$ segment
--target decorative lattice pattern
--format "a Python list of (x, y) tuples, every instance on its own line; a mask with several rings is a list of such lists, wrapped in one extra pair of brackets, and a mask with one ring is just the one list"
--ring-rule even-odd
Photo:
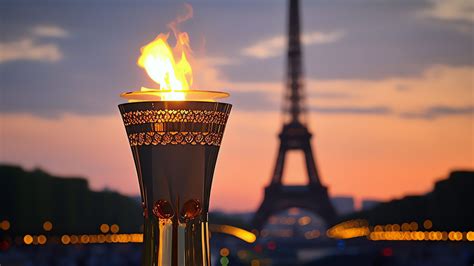
[(210, 124), (225, 125), (229, 113), (211, 110), (169, 110), (165, 109), (163, 110), (148, 110), (136, 111), (128, 112), (123, 114), (123, 119), (125, 126), (133, 125), (137, 125), (149, 123), (170, 122), (184, 122), (199, 123)]
[(222, 138), (222, 133), (198, 132), (142, 132), (140, 133), (133, 133), (128, 135), (131, 146), (154, 145), (169, 145), (167, 144), (175, 145), (179, 144), (186, 145), (184, 144), (199, 145), (209, 145), (220, 146)]

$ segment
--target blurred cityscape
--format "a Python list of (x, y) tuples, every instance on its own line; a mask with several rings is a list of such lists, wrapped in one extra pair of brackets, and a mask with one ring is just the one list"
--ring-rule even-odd
[[(474, 193), (474, 171), (454, 171), (447, 178), (436, 183), (432, 191), (424, 195), (410, 196), (393, 201), (367, 204), (360, 210), (355, 210), (352, 198), (346, 197), (330, 198), (338, 213), (337, 221), (333, 224), (326, 225), (323, 219), (313, 213), (301, 208), (288, 208), (272, 215), (260, 231), (255, 230), (251, 222), (254, 213), (230, 213), (210, 212), (212, 257), (213, 265), (344, 265), (349, 261), (355, 265), (472, 265), (474, 258)], [(127, 197), (112, 191), (91, 191), (86, 180), (82, 178), (65, 178), (54, 176), (40, 170), (27, 171), (17, 166), (2, 165), (0, 169), (1, 201), (0, 261), (1, 265), (141, 265), (142, 221), (140, 199)]]
[[(322, 44), (333, 42), (346, 33), (339, 31), (326, 35), (318, 33), (301, 37), (299, 0), (290, 0), (288, 11), (288, 36), (276, 37), (243, 52), (261, 58), (271, 57), (274, 49), (284, 47), (282, 39), (287, 38), (285, 95), (283, 105), (283, 126), (280, 132), (278, 154), (273, 173), (267, 186), (260, 207), (253, 212), (226, 212), (214, 211), (209, 213), (209, 222), (212, 265), (317, 265), (334, 266), (339, 265), (402, 266), (474, 265), (474, 169), (461, 169), (439, 175), (448, 175), (436, 182), (428, 193), (384, 201), (363, 199), (357, 208), (353, 196), (337, 196), (330, 194), (321, 179), (311, 140), (312, 136), (306, 118), (309, 109), (305, 102), (302, 44), (309, 42)], [(84, 266), (107, 265), (113, 266), (140, 265), (142, 260), (143, 216), (141, 196), (131, 197), (109, 189), (98, 191), (91, 189), (88, 180), (82, 177), (57, 176), (40, 169), (26, 169), (20, 165), (4, 164), (0, 166), (0, 266), (14, 265), (22, 266), (39, 265)], [(286, 185), (282, 183), (286, 156), (291, 151), (303, 152), (307, 182), (302, 185)], [(457, 109), (434, 105), (432, 114), (402, 113), (404, 119), (432, 119), (441, 114), (455, 115), (472, 114), (472, 107)], [(329, 109), (312, 108), (324, 113), (385, 114), (391, 110), (383, 107), (361, 109), (353, 106)], [(42, 29), (34, 35), (61, 38), (68, 36), (67, 31)], [(0, 59), (6, 62), (24, 54), (10, 47), (13, 57)], [(405, 85), (396, 84), (398, 92), (408, 90)], [(325, 95), (334, 98), (339, 96), (333, 92)], [(108, 6), (105, 13), (98, 13), (100, 18), (109, 12)], [(31, 40), (26, 40), (26, 46), (33, 45)], [(260, 46), (270, 46), (270, 52)], [(123, 21), (129, 22), (128, 13)], [(456, 31), (465, 32), (460, 26)], [(85, 79), (80, 74), (80, 83)], [(36, 52), (31, 57), (36, 60)], [(29, 103), (24, 106), (35, 106)], [(405, 134), (418, 135), (412, 132)]]

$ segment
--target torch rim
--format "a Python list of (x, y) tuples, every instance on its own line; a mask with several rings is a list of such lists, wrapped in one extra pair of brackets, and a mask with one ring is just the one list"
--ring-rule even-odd
[[(229, 97), (231, 95), (229, 93), (220, 91), (198, 90), (160, 90), (156, 90), (134, 91), (125, 92), (120, 94), (120, 98), (121, 97), (130, 101), (131, 102), (140, 102), (173, 101), (190, 101), (213, 102), (217, 100)], [(165, 95), (172, 93), (186, 93), (186, 100), (177, 100), (163, 99)]]

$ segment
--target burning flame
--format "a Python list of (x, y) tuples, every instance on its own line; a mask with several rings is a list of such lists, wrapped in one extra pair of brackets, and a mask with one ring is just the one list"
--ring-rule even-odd
[(191, 90), (193, 79), (193, 71), (189, 61), (191, 54), (190, 41), (188, 33), (179, 31), (177, 26), (181, 23), (189, 19), (193, 16), (193, 11), (191, 5), (185, 5), (186, 9), (186, 13), (168, 24), (176, 40), (176, 44), (173, 48), (169, 45), (168, 40), (170, 33), (161, 33), (151, 42), (141, 48), (141, 54), (137, 61), (137, 65), (145, 70), (151, 79), (159, 85), (159, 89), (141, 87), (140, 91), (128, 92), (120, 95), (131, 102), (138, 101), (158, 100), (165, 101), (182, 101), (186, 100), (203, 101), (214, 101), (215, 99), (228, 97), (229, 93), (195, 90)]
[[(145, 69), (150, 78), (160, 85), (160, 90), (168, 90), (176, 93), (171, 93), (167, 96), (170, 96), (168, 100), (184, 100), (184, 93), (177, 91), (189, 90), (192, 83), (192, 68), (186, 57), (186, 51), (190, 50), (188, 34), (184, 32), (177, 35), (177, 42), (174, 49), (171, 48), (167, 41), (170, 34), (160, 34), (156, 39), (145, 46), (141, 50), (141, 55), (138, 60), (137, 64), (141, 67)], [(180, 56), (179, 60), (176, 60), (174, 54), (178, 53)], [(142, 91), (151, 90), (146, 88), (142, 87)]]
[[(166, 94), (166, 100), (185, 100), (185, 93), (180, 91), (189, 90), (192, 84), (192, 68), (187, 58), (186, 54), (191, 52), (189, 41), (189, 37), (187, 33), (178, 31), (178, 25), (183, 22), (189, 19), (193, 16), (193, 10), (191, 6), (186, 4), (186, 13), (168, 24), (173, 33), (176, 38), (176, 44), (173, 50), (168, 43), (169, 34), (159, 34), (154, 41), (141, 48), (141, 55), (137, 61), (137, 65), (145, 69), (150, 78), (160, 85), (160, 90), (165, 90), (171, 92)], [(140, 91), (151, 91), (149, 89), (142, 87)]]

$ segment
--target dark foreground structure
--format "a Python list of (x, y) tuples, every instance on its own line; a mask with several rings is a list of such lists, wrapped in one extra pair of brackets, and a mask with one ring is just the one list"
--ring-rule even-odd
[(368, 220), (369, 224), (380, 224), (403, 223), (409, 221), (415, 221), (420, 224), (427, 219), (431, 220), (433, 225), (433, 230), (437, 230), (446, 231), (450, 230), (463, 231), (469, 231), (474, 230), (474, 171), (458, 170), (451, 173), (448, 178), (436, 182), (432, 191), (424, 195), (410, 196), (380, 204), (369, 210), (360, 212), (341, 218), (341, 221), (353, 219), (364, 219)]
[(99, 228), (102, 223), (109, 224), (119, 224), (121, 232), (138, 232), (143, 223), (141, 206), (139, 202), (131, 198), (112, 191), (96, 191), (90, 190), (87, 180), (79, 177), (56, 177), (38, 169), (31, 171), (26, 171), (19, 166), (0, 166), (0, 221), (5, 220), (10, 222), (9, 234), (16, 235), (29, 234), (37, 232), (43, 232), (43, 224), (47, 221), (52, 222), (55, 234), (67, 234), (72, 232), (89, 233), (100, 232)]

